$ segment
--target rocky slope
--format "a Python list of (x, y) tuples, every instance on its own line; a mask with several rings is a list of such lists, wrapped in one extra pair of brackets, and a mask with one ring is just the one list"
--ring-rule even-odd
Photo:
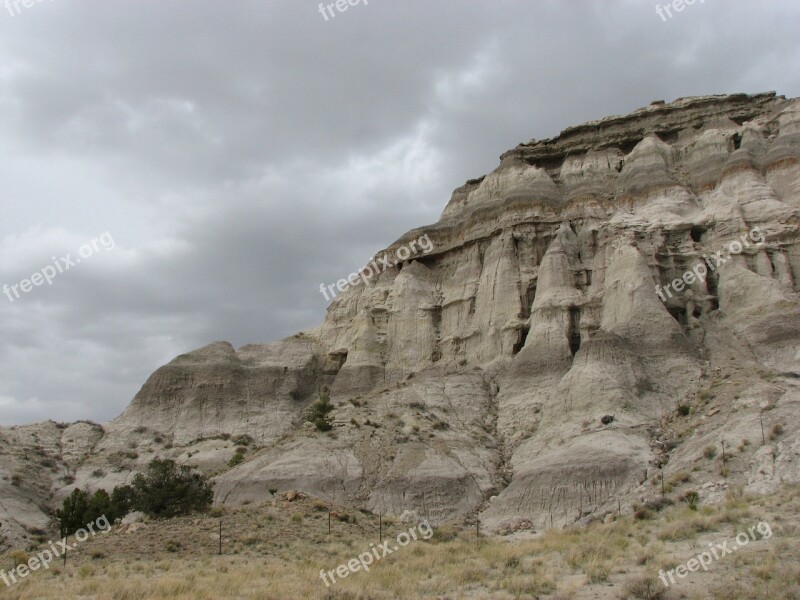
[[(19, 541), (48, 519), (43, 511), (75, 486), (108, 487), (125, 480), (155, 456), (170, 456), (216, 474), (216, 501), (235, 505), (267, 499), (274, 490), (298, 489), (330, 500), (392, 514), (415, 511), (437, 521), (479, 517), (486, 528), (498, 530), (529, 522), (536, 528), (573, 522), (630, 503), (655, 491), (650, 481), (657, 469), (696, 471), (709, 482), (699, 490), (709, 502), (734, 483), (762, 493), (800, 477), (800, 102), (770, 94), (682, 98), (565, 130), (555, 139), (525, 143), (503, 155), (498, 169), (457, 189), (437, 224), (411, 231), (380, 254), (392, 255), (411, 240), (427, 235), (435, 249), (414, 254), (367, 285), (353, 286), (333, 302), (321, 327), (269, 345), (235, 348), (220, 342), (177, 358), (153, 374), (125, 412), (108, 426), (44, 424), (1, 430), (0, 534)], [(327, 388), (335, 407), (333, 431), (323, 434), (302, 420), (303, 412)], [(29, 476), (35, 458), (20, 456), (21, 448), (39, 448), (54, 470)], [(244, 463), (229, 469), (235, 443), (249, 444)], [(729, 450), (723, 465), (704, 449), (724, 443)]]

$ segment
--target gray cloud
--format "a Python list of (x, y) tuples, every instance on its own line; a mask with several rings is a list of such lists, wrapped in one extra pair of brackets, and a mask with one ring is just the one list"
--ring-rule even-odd
[(0, 203), (0, 283), (14, 284), (103, 231), (112, 232), (118, 248), (82, 264), (12, 303), (0, 296), (0, 424), (85, 418), (108, 420), (120, 412), (153, 370), (175, 355), (222, 338), (237, 344), (271, 341), (321, 322), (326, 308), (317, 286), (345, 276), (410, 228), (436, 221), (453, 188), (496, 167), (498, 154), (524, 140), (554, 136), (564, 127), (677, 96), (774, 89), (789, 96), (800, 96), (800, 46), (796, 34), (800, 6), (789, 0), (758, 4), (741, 0), (710, 0), (690, 6), (665, 23), (655, 14), (655, 2), (627, 0), (583, 2), (504, 0), (486, 2), (369, 0), (325, 22), (313, 1), (152, 3), (53, 0), (36, 3), (15, 16), (0, 13)]

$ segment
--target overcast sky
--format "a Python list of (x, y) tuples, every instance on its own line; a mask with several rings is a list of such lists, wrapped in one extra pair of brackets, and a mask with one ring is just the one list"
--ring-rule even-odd
[(110, 420), (124, 409), (151, 372), (176, 355), (221, 339), (240, 345), (279, 339), (323, 321), (326, 305), (318, 286), (344, 277), (411, 228), (436, 221), (454, 188), (497, 167), (499, 154), (520, 142), (554, 136), (567, 126), (613, 114), (623, 114), (656, 100), (691, 95), (775, 90), (788, 96), (800, 96), (800, 4), (795, 0), (701, 0), (664, 22), (656, 13), (654, 0), (368, 0), (325, 20), (313, 0), (226, 1), (40, 0), (27, 7), (0, 6), (0, 283), (12, 286), (68, 256), (77, 259), (82, 246), (108, 232), (105, 242), (83, 248), (84, 259), (19, 297), (0, 295), (0, 425), (46, 420)]

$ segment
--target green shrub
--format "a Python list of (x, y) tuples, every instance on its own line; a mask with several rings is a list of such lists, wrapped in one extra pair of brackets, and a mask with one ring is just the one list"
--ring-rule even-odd
[(56, 511), (56, 516), (60, 522), (62, 535), (70, 535), (103, 517), (111, 524), (123, 517), (131, 510), (132, 500), (132, 491), (130, 486), (117, 486), (110, 495), (103, 489), (99, 489), (91, 497), (87, 491), (76, 489), (64, 500), (61, 509)]
[(153, 517), (166, 518), (202, 510), (209, 508), (213, 500), (213, 489), (203, 474), (193, 473), (190, 467), (183, 465), (179, 466), (172, 460), (153, 459), (149, 464), (146, 474), (138, 473), (132, 481), (133, 495), (133, 507)]
[(61, 524), (61, 535), (64, 536), (73, 534), (80, 529), (84, 528), (87, 522), (83, 519), (88, 513), (89, 500), (87, 491), (76, 489), (63, 501), (62, 508), (56, 511), (56, 515)]
[(135, 498), (135, 492), (131, 486), (127, 485), (117, 486), (112, 490), (111, 497), (111, 515), (109, 515), (109, 520), (114, 521), (122, 518), (133, 510)]
[(244, 462), (245, 455), (246, 449), (241, 446), (236, 449), (234, 454), (228, 463), (228, 467), (234, 467)]
[(329, 415), (333, 410), (333, 406), (330, 401), (327, 391), (321, 394), (316, 402), (311, 405), (305, 417), (305, 420), (314, 424), (318, 431), (328, 431), (332, 429), (332, 420)]

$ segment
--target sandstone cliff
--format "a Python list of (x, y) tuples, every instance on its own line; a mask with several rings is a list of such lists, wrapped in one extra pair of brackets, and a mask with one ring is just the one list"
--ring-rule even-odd
[[(237, 504), (267, 500), (273, 491), (297, 490), (384, 513), (419, 512), (435, 522), (479, 516), (486, 527), (497, 530), (529, 520), (535, 528), (570, 523), (649, 495), (656, 468), (695, 470), (708, 481), (700, 495), (712, 502), (727, 485), (740, 484), (760, 493), (800, 478), (800, 102), (769, 94), (684, 98), (568, 129), (555, 139), (525, 143), (503, 155), (498, 169), (457, 189), (436, 224), (411, 231), (381, 253), (392, 254), (411, 239), (427, 234), (435, 250), (413, 255), (369, 284), (351, 288), (332, 303), (321, 327), (273, 344), (236, 349), (220, 342), (177, 358), (151, 376), (124, 414), (102, 429), (83, 424), (64, 429), (53, 424), (0, 430), (0, 444), (20, 444), (27, 431), (36, 432), (37, 444), (74, 482), (66, 487), (60, 471), (27, 490), (10, 484), (11, 471), (25, 469), (19, 456), (1, 466), (8, 474), (0, 484), (0, 505), (17, 538), (46, 519), (41, 510), (76, 486), (107, 487), (125, 480), (155, 456), (170, 456), (216, 474), (216, 502)], [(321, 433), (302, 420), (303, 411), (327, 388), (335, 407), (333, 432)], [(656, 289), (727, 256), (738, 240), (742, 251), (660, 300)], [(722, 442), (741, 448), (721, 470), (702, 456), (704, 447)], [(253, 440), (244, 463), (229, 469), (233, 435)], [(784, 429), (762, 442), (761, 422)], [(39, 507), (16, 508), (35, 496)]]

